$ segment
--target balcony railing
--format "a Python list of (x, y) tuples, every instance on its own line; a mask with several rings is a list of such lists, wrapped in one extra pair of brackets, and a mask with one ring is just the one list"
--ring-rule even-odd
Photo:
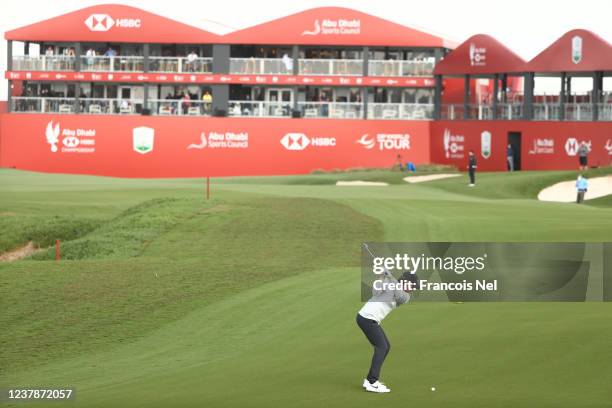
[(23, 113), (52, 113), (67, 114), (76, 113), (93, 114), (140, 114), (143, 103), (143, 99), (116, 99), (94, 98), (80, 98), (77, 105), (77, 98), (51, 97), (11, 97), (11, 111)]
[(292, 103), (288, 102), (253, 101), (230, 100), (229, 105), (228, 115), (233, 116), (269, 117), (291, 117)]
[[(519, 103), (499, 103), (497, 106), (497, 112), (496, 119), (505, 120), (517, 120), (523, 118), (523, 105)], [(472, 104), (468, 106), (469, 119), (480, 120), (493, 120), (493, 104)], [(440, 111), (441, 119), (446, 120), (464, 120), (465, 105), (461, 104), (450, 104), (448, 105), (443, 105)]]
[(144, 57), (140, 56), (81, 56), (81, 70), (88, 72), (144, 72)]
[(368, 103), (368, 118), (373, 119), (386, 119), (391, 120), (395, 119), (412, 120), (428, 120), (433, 118), (434, 104), (402, 103)]
[(149, 71), (152, 72), (175, 73), (212, 73), (212, 58), (199, 58), (191, 60), (186, 57), (149, 57)]
[(359, 119), (363, 118), (363, 104), (358, 102), (357, 103), (351, 102), (298, 102), (298, 108), (303, 118), (321, 118), (344, 119)]
[(363, 75), (363, 60), (336, 59), (299, 59), (299, 73), (302, 75), (327, 75), (350, 76), (359, 76)]
[(257, 75), (264, 74), (269, 74), (273, 75), (278, 74), (282, 75), (284, 74), (289, 75), (293, 73), (293, 59), (286, 61), (279, 58), (230, 58), (230, 74), (244, 74), (249, 75), (253, 74)]
[(412, 60), (370, 60), (368, 63), (368, 76), (375, 76), (399, 77), (410, 76), (429, 76), (433, 75), (433, 70), (436, 63), (432, 61)]
[(152, 114), (162, 116), (175, 115), (180, 116), (184, 115), (191, 116), (211, 116), (212, 104), (209, 102), (205, 102), (198, 100), (193, 100), (189, 101), (179, 100), (152, 99), (147, 102)]
[(12, 69), (16, 71), (71, 71), (75, 70), (75, 62), (76, 58), (72, 56), (59, 55), (55, 56), (47, 56), (43, 55), (34, 57), (28, 56), (13, 56), (12, 61)]

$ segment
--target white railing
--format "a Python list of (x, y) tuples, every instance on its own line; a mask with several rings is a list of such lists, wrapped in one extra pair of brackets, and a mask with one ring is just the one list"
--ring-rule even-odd
[(293, 74), (293, 59), (288, 60), (284, 60), (280, 58), (230, 58), (230, 74)]
[(359, 102), (311, 102), (305, 101), (303, 102), (298, 102), (298, 108), (301, 112), (301, 116), (305, 118), (321, 118), (344, 119), (358, 119), (363, 118), (363, 104)]
[(400, 103), (368, 103), (368, 119), (382, 119), (391, 120), (395, 119), (400, 120), (428, 120), (433, 118), (434, 104)]
[[(523, 118), (523, 105), (519, 103), (497, 103), (497, 114), (495, 119), (506, 120), (515, 120)], [(478, 120), (493, 120), (493, 104), (470, 104), (468, 107), (469, 119)], [(461, 104), (448, 104), (446, 105), (442, 105), (440, 112), (441, 118), (443, 120), (464, 120), (465, 105)]]
[(533, 120), (541, 120), (545, 121), (550, 120), (560, 120), (561, 114), (560, 104), (546, 103), (533, 103)]
[(611, 102), (598, 104), (598, 120), (601, 121), (612, 121), (612, 100)]
[(269, 117), (291, 117), (292, 103), (288, 102), (253, 101), (245, 101), (233, 100), (229, 102), (228, 116), (233, 116)]
[(96, 98), (79, 98), (79, 112), (85, 114), (133, 114), (137, 114), (141, 112), (144, 101), (143, 99), (118, 99)]
[(75, 57), (62, 55), (52, 56), (41, 55), (36, 57), (26, 56), (13, 56), (12, 61), (12, 71), (71, 71), (75, 69)]
[(81, 71), (98, 72), (143, 72), (144, 68), (144, 57), (140, 56), (81, 56)]
[(336, 59), (299, 59), (299, 73), (302, 75), (334, 75), (355, 76), (359, 76), (363, 75), (363, 60)]
[(198, 58), (190, 61), (188, 57), (158, 57), (154, 56), (149, 58), (149, 71), (152, 72), (177, 73), (212, 73), (212, 58)]
[(73, 113), (96, 114), (136, 114), (140, 112), (142, 107), (143, 99), (128, 99), (80, 98), (77, 103), (76, 98), (50, 97), (11, 97), (11, 112), (38, 113)]
[(368, 76), (387, 76), (392, 77), (415, 76), (429, 76), (433, 75), (433, 70), (435, 65), (435, 61), (429, 60), (370, 60), (368, 63)]
[(147, 101), (152, 114), (164, 116), (171, 115), (178, 115), (199, 116), (204, 115), (208, 116), (211, 115), (212, 109), (212, 105), (210, 102), (206, 102), (199, 100), (191, 100), (187, 101), (183, 100), (153, 99)]
[(593, 105), (590, 103), (576, 103), (574, 104), (564, 104), (564, 119), (570, 121), (593, 121)]

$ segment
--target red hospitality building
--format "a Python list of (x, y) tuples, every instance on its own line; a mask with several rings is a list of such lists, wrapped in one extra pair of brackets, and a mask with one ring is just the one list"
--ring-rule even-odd
[[(612, 94), (604, 92), (604, 77), (612, 73), (612, 46), (589, 31), (575, 30), (568, 33), (528, 63), (491, 37), (478, 34), (457, 47), (445, 39), (346, 8), (321, 8), (313, 9), (221, 36), (128, 6), (100, 4), (7, 32), (9, 97), (7, 112), (0, 115), (0, 166), (39, 171), (94, 174), (127, 177), (182, 177), (289, 174), (307, 173), (317, 169), (391, 166), (398, 154), (411, 163), (450, 163), (464, 169), (468, 149), (477, 151), (481, 170), (505, 170), (507, 144), (511, 144), (517, 153), (516, 167), (524, 169), (569, 169), (577, 167), (577, 145), (584, 141), (591, 146), (591, 164), (609, 166), (612, 156)], [(543, 98), (534, 94), (535, 76), (559, 76), (563, 85), (556, 96)], [(588, 95), (577, 96), (571, 93), (572, 77), (592, 77), (594, 90)], [(15, 41), (23, 43), (23, 55), (11, 55)]]

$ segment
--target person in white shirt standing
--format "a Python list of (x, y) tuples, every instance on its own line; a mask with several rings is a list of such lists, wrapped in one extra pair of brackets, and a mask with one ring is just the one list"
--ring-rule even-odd
[(390, 343), (380, 324), (385, 317), (394, 309), (410, 300), (410, 281), (415, 288), (418, 279), (415, 274), (405, 272), (398, 282), (391, 273), (385, 270), (384, 275), (372, 288), (372, 296), (359, 311), (356, 318), (357, 324), (363, 332), (370, 343), (374, 347), (374, 351), (369, 371), (363, 382), (363, 387), (367, 392), (386, 393), (391, 391), (386, 385), (379, 381), (380, 373), (384, 361), (390, 350)]

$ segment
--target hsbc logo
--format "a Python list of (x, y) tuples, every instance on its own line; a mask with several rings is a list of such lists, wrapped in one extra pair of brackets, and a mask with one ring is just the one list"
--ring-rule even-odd
[(566, 140), (565, 147), (566, 154), (569, 156), (577, 156), (580, 145), (582, 142), (586, 143), (587, 146), (590, 152), (592, 145), (591, 141), (579, 141), (575, 138), (571, 137)]
[(115, 26), (119, 28), (140, 28), (142, 24), (141, 19), (121, 18), (114, 19), (107, 14), (92, 14), (84, 22), (87, 27), (92, 31), (100, 32), (104, 32), (108, 31)]
[(316, 147), (332, 147), (336, 146), (336, 138), (322, 137), (316, 137), (310, 138), (302, 133), (287, 133), (279, 142), (288, 150), (296, 151), (300, 151), (305, 149), (309, 146)]

